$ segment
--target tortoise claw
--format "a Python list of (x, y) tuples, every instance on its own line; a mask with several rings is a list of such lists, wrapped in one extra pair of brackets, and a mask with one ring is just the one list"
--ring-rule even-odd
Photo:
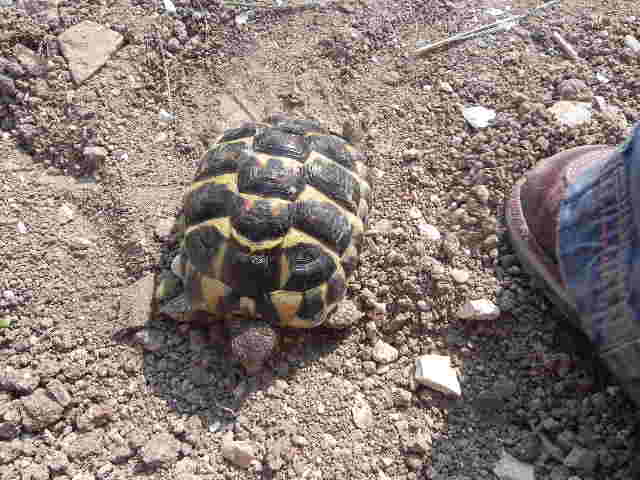
[(191, 307), (185, 295), (184, 294), (180, 294), (163, 305), (159, 309), (159, 313), (169, 316), (172, 319), (178, 322), (185, 321), (185, 317), (191, 312)]

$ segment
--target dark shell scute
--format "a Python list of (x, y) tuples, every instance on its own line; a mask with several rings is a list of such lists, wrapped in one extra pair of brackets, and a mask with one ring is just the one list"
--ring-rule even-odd
[(210, 271), (213, 260), (218, 254), (220, 248), (226, 240), (225, 236), (218, 229), (213, 226), (207, 225), (203, 225), (188, 233), (185, 238), (184, 245), (184, 251), (189, 261), (198, 272), (207, 274)]
[(344, 140), (334, 135), (324, 135), (320, 136), (313, 136), (309, 137), (310, 148), (333, 160), (344, 167), (352, 171), (354, 170), (355, 162), (354, 156), (347, 148), (347, 142)]
[(324, 311), (325, 303), (321, 289), (317, 288), (306, 291), (303, 295), (303, 299), (297, 312), (297, 316), (302, 319), (312, 319)]
[(315, 238), (319, 239), (329, 245), (334, 251), (340, 255), (344, 252), (351, 242), (353, 227), (345, 214), (337, 207), (331, 203), (312, 200), (305, 201), (296, 203), (293, 215), (293, 226)]
[(229, 129), (225, 131), (222, 137), (219, 142), (222, 143), (237, 140), (242, 138), (251, 137), (256, 134), (256, 128), (255, 124), (249, 123), (243, 125), (238, 128)]
[(267, 122), (290, 133), (303, 134), (315, 132), (319, 133), (323, 131), (323, 130), (319, 122), (313, 120), (297, 119), (290, 119), (285, 115), (276, 113), (268, 117)]
[(241, 203), (231, 217), (231, 223), (238, 233), (253, 242), (258, 242), (271, 239), (276, 239), (282, 237), (289, 231), (292, 222), (290, 205), (287, 205), (283, 208), (273, 208), (277, 206), (272, 202), (268, 200), (259, 200), (249, 204)]
[(279, 267), (278, 254), (276, 250), (255, 252), (251, 253), (244, 250), (238, 245), (232, 245), (227, 250), (224, 261), (222, 281), (231, 288), (236, 295), (256, 298), (262, 296), (267, 292), (275, 290), (278, 285), (278, 277)]
[(206, 183), (185, 196), (184, 207), (185, 221), (187, 226), (191, 226), (206, 220), (228, 216), (237, 211), (242, 200), (235, 192), (231, 191), (227, 185), (212, 183)]
[(198, 168), (194, 181), (198, 181), (224, 174), (237, 172), (242, 164), (251, 159), (247, 151), (248, 147), (245, 143), (241, 142), (224, 144), (210, 150), (203, 158)]
[(289, 264), (290, 275), (285, 286), (282, 288), (285, 290), (302, 292), (318, 286), (329, 279), (333, 274), (337, 267), (335, 261), (321, 246), (304, 243), (300, 243), (289, 248), (285, 251)]
[(317, 157), (304, 164), (304, 175), (308, 184), (316, 188), (324, 194), (344, 207), (356, 215), (360, 199), (360, 184), (352, 175), (349, 171), (339, 167), (334, 163), (330, 161)]
[(254, 143), (253, 147), (255, 151), (272, 155), (288, 157), (303, 162), (307, 158), (309, 151), (308, 145), (305, 137), (297, 134), (288, 133), (279, 128), (266, 128), (254, 137)]
[(305, 187), (305, 182), (302, 172), (302, 168), (291, 169), (285, 167), (281, 159), (273, 158), (268, 161), (266, 168), (261, 166), (255, 159), (244, 164), (239, 171), (238, 180), (238, 192), (259, 195), (266, 197), (274, 197), (286, 200), (293, 201)]

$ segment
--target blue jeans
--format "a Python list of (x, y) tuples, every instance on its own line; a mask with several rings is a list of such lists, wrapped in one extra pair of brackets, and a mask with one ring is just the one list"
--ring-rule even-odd
[(558, 254), (561, 273), (568, 290), (575, 300), (582, 329), (592, 341), (599, 355), (635, 401), (640, 403), (640, 123), (638, 123), (627, 141), (606, 158), (594, 162), (588, 170), (568, 184), (565, 197), (560, 206), (558, 241)]

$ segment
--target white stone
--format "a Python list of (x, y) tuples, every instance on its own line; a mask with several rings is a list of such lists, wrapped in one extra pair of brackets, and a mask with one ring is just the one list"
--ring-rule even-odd
[(485, 10), (485, 13), (492, 16), (500, 16), (505, 14), (505, 11), (501, 9), (495, 8), (489, 8)]
[(233, 441), (233, 432), (228, 432), (223, 438), (221, 451), (224, 458), (240, 468), (247, 469), (257, 460), (257, 449), (255, 444), (250, 441)]
[(24, 223), (20, 221), (20, 222), (17, 223), (17, 229), (18, 233), (22, 234), (26, 234), (28, 230)]
[(397, 349), (382, 340), (378, 340), (374, 345), (372, 354), (373, 358), (376, 362), (385, 364), (390, 363), (398, 359), (399, 353)]
[(374, 425), (374, 420), (373, 413), (371, 408), (364, 398), (360, 397), (356, 397), (354, 406), (351, 408), (352, 418), (354, 423), (358, 428), (363, 429), (367, 429)]
[(173, 121), (175, 118), (175, 114), (170, 113), (163, 109), (161, 109), (159, 113), (159, 118), (161, 122), (163, 122), (167, 123)]
[(590, 121), (592, 116), (592, 111), (591, 104), (587, 102), (579, 102), (564, 100), (557, 102), (548, 109), (555, 117), (558, 123), (565, 126), (574, 127)]
[(494, 467), (493, 472), (500, 480), (535, 480), (534, 466), (520, 461), (509, 454), (506, 451), (502, 450), (502, 454), (500, 459)]
[(174, 3), (170, 0), (165, 0), (163, 1), (165, 10), (169, 13), (175, 13), (178, 11), (177, 10)]
[(474, 187), (473, 187), (472, 191), (481, 203), (484, 204), (488, 203), (488, 201), (490, 197), (490, 193), (488, 189), (485, 185), (478, 185)]
[(425, 222), (418, 222), (418, 230), (421, 236), (422, 236), (427, 240), (431, 242), (437, 242), (441, 240), (442, 236), (438, 229), (434, 226)]
[(460, 269), (451, 269), (450, 274), (452, 278), (455, 282), (459, 284), (463, 284), (467, 282), (470, 278), (470, 272), (466, 270)]
[(383, 219), (378, 221), (368, 233), (369, 235), (380, 234), (390, 233), (393, 229), (393, 222), (387, 219)]
[(418, 208), (414, 206), (409, 210), (409, 217), (413, 219), (418, 219), (422, 217), (422, 213), (419, 208)]
[(494, 320), (498, 318), (501, 313), (499, 308), (492, 302), (486, 299), (481, 299), (477, 300), (469, 300), (458, 310), (457, 314), (458, 318), (465, 320)]
[(451, 367), (449, 356), (433, 355), (424, 355), (416, 359), (416, 365), (415, 378), (416, 382), (446, 394), (458, 397), (461, 395), (461, 388), (457, 376), (456, 370)]
[(88, 249), (94, 246), (94, 244), (89, 238), (79, 236), (75, 236), (68, 239), (68, 244), (72, 247), (81, 250)]
[(472, 107), (465, 107), (462, 112), (464, 117), (471, 126), (475, 128), (484, 128), (490, 125), (490, 123), (494, 120), (496, 116), (496, 112), (494, 110), (488, 109), (482, 106), (474, 106)]
[(73, 220), (74, 214), (74, 210), (70, 205), (65, 203), (58, 210), (58, 219), (59, 223), (64, 224), (69, 222)]
[(634, 53), (639, 54), (640, 54), (640, 41), (637, 40), (634, 36), (630, 35), (626, 35), (624, 39), (624, 42), (627, 47), (631, 49)]
[(444, 91), (448, 93), (453, 93), (454, 91), (454, 90), (450, 84), (446, 82), (440, 82), (439, 87), (442, 91)]

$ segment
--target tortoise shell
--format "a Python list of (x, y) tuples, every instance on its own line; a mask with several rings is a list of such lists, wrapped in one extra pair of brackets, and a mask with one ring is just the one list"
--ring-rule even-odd
[(347, 281), (356, 267), (365, 228), (371, 189), (363, 154), (341, 137), (329, 134), (314, 121), (289, 119), (281, 115), (272, 115), (263, 123), (245, 123), (238, 128), (227, 130), (202, 159), (192, 183), (185, 194), (183, 204), (183, 234), (181, 259), (186, 298), (193, 311), (202, 310), (221, 318), (237, 315), (248, 315), (280, 327), (310, 328), (321, 324), (344, 297)]

